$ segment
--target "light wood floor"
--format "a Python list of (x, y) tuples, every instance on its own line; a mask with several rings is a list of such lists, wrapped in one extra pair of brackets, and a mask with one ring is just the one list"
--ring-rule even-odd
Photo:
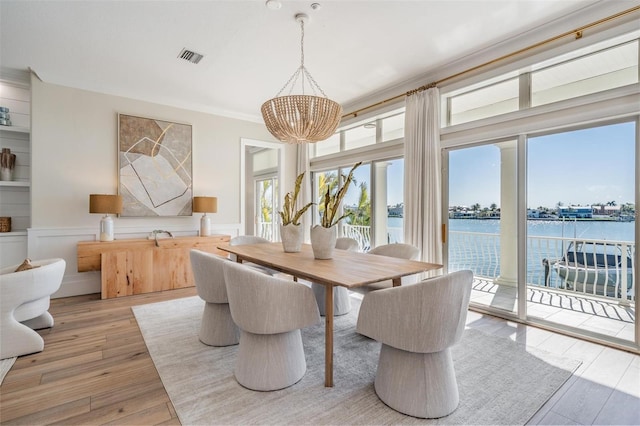
[[(195, 295), (195, 288), (186, 289), (101, 301), (97, 295), (82, 296), (53, 300), (50, 311), (57, 321), (53, 329), (41, 331), (46, 343), (42, 353), (19, 357), (0, 388), (0, 424), (62, 424), (66, 425), (125, 424), (147, 425), (156, 424), (180, 424), (148, 352), (130, 306)], [(581, 360), (582, 364), (576, 373), (538, 412), (531, 420), (531, 424), (638, 424), (640, 420), (640, 357), (629, 353), (469, 311), (467, 326), (515, 340), (526, 345)]]
[(85, 424), (127, 424), (146, 425), (155, 424), (180, 425), (179, 421), (149, 354), (130, 306), (195, 295), (197, 291), (191, 288), (99, 301), (99, 294), (52, 300), (50, 311), (56, 322), (52, 329), (39, 331), (45, 340), (45, 350), (40, 353), (19, 357), (0, 387), (0, 424)]

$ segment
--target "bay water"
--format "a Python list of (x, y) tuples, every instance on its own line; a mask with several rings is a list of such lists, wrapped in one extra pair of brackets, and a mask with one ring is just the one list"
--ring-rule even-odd
[[(562, 257), (562, 251), (569, 244), (548, 245), (536, 243), (546, 237), (573, 239), (602, 240), (610, 242), (625, 242), (634, 248), (635, 222), (601, 221), (543, 220), (535, 219), (526, 221), (529, 241), (537, 244), (527, 244), (527, 282), (531, 284), (544, 285), (545, 271), (542, 259), (556, 260)], [(477, 275), (492, 277), (498, 276), (500, 271), (500, 219), (449, 219), (449, 264), (450, 270), (471, 269)], [(396, 217), (388, 217), (388, 228), (401, 228), (403, 219)], [(551, 286), (556, 286), (560, 284), (558, 277), (551, 274)], [(474, 236), (469, 239), (469, 234), (492, 234), (495, 236)]]

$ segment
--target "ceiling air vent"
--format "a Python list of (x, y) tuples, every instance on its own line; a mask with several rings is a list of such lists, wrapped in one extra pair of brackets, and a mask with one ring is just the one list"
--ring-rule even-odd
[(187, 49), (183, 48), (178, 57), (179, 59), (183, 59), (189, 62), (196, 64), (198, 64), (203, 57), (203, 55)]

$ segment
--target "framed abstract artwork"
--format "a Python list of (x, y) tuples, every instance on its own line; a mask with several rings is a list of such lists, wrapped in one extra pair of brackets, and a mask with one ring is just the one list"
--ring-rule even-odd
[(118, 177), (119, 193), (123, 198), (123, 208), (120, 216), (137, 217), (172, 216), (192, 216), (192, 125), (121, 114), (118, 114)]

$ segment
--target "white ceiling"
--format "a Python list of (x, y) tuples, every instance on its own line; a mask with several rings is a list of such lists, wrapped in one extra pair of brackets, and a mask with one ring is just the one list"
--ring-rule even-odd
[[(293, 17), (298, 12), (309, 13), (311, 20), (305, 27), (305, 64), (327, 95), (346, 106), (406, 81), (414, 80), (448, 64), (601, 2), (594, 0), (474, 0), (378, 1), (319, 0), (321, 8), (312, 11), (311, 1), (283, 0), (280, 10), (267, 9), (264, 0), (194, 1), (60, 1), (0, 0), (0, 65), (6, 70), (31, 68), (45, 82), (217, 114), (261, 121), (259, 110), (264, 101), (275, 96), (298, 66), (300, 59), (300, 27)], [(197, 66), (176, 58), (183, 47), (205, 55)], [(619, 10), (634, 6), (638, 1), (617, 1)]]

